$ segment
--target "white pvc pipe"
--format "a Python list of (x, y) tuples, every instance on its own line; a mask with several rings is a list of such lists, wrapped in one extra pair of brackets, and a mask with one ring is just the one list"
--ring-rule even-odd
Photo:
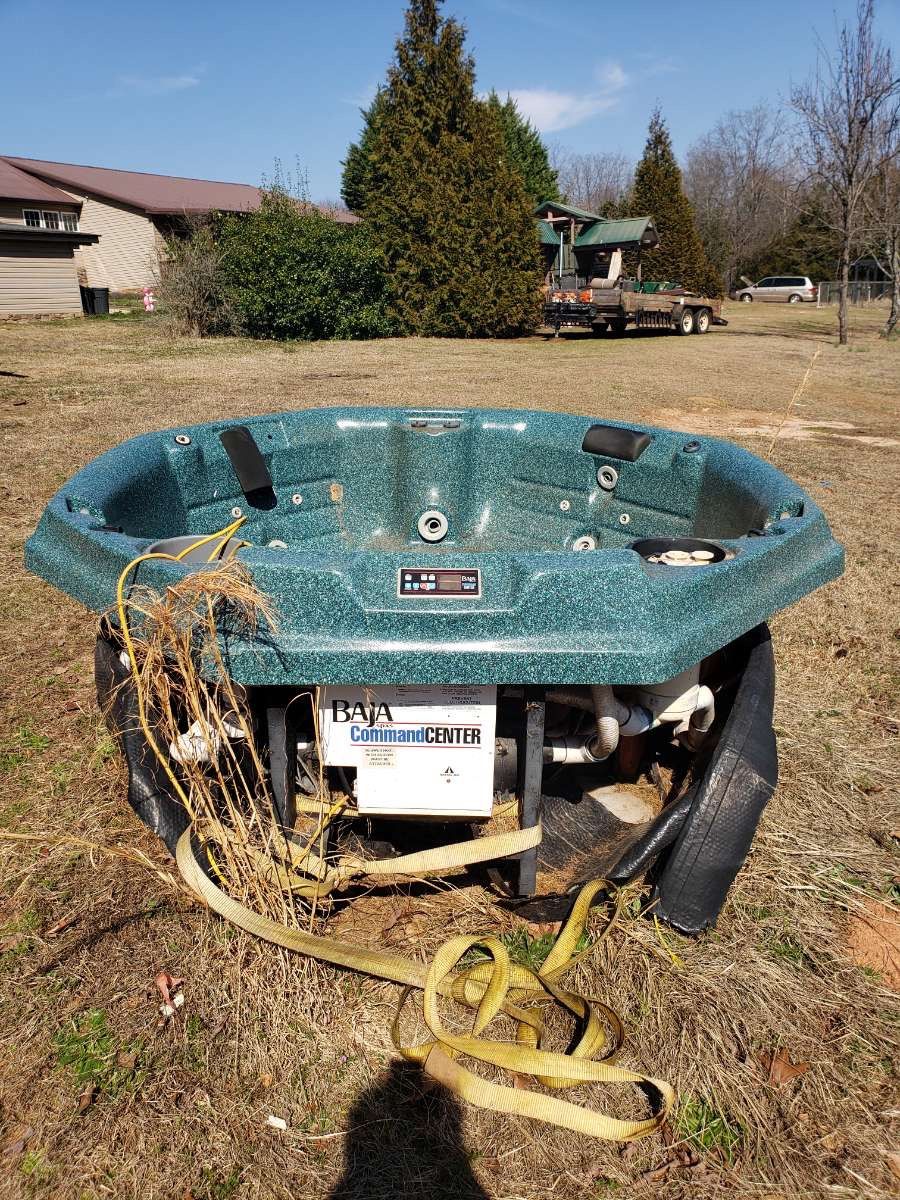
[(548, 739), (544, 744), (543, 751), (543, 758), (545, 763), (562, 764), (570, 765), (595, 763), (601, 761), (592, 749), (594, 737), (580, 738), (570, 737)]
[[(187, 730), (169, 744), (169, 756), (179, 763), (194, 762), (209, 762), (218, 755), (222, 739), (220, 733), (211, 723), (197, 718)], [(235, 741), (244, 739), (243, 729), (234, 723), (232, 714), (228, 714), (222, 719), (221, 727), (226, 736), (231, 740)]]
[(715, 718), (715, 702), (714, 695), (710, 689), (705, 685), (698, 688), (696, 700), (696, 707), (690, 717), (686, 727), (682, 726), (677, 735), (682, 745), (691, 750), (695, 750), (699, 748), (706, 734), (710, 730)]
[(715, 702), (714, 695), (710, 688), (704, 685), (698, 689), (697, 698), (697, 705), (690, 719), (690, 727), (701, 733), (708, 732), (715, 718)]

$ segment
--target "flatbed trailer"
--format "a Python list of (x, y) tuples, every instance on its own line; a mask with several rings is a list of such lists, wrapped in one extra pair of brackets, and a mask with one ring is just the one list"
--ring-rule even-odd
[(598, 335), (608, 331), (617, 336), (623, 334), (627, 327), (665, 329), (682, 335), (707, 332), (711, 325), (728, 325), (721, 315), (722, 300), (704, 296), (679, 288), (639, 291), (642, 285), (634, 281), (625, 281), (613, 287), (586, 287), (573, 292), (551, 291), (545, 304), (544, 320), (558, 335), (560, 328), (588, 328)]

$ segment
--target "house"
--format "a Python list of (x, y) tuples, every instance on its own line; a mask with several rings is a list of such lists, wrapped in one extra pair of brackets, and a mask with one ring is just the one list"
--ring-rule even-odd
[(600, 278), (614, 282), (621, 275), (623, 250), (636, 251), (638, 279), (640, 276), (640, 251), (656, 248), (660, 240), (651, 217), (641, 217), (613, 220), (558, 201), (544, 201), (535, 208), (534, 215), (537, 221), (542, 253), (547, 274), (576, 276), (580, 279)]
[(95, 248), (99, 240), (97, 234), (78, 232), (78, 206), (69, 194), (39, 180), (0, 159), (0, 319), (18, 316), (69, 315), (81, 313), (82, 305), (75, 255)]
[(61, 220), (67, 229), (82, 230), (98, 235), (99, 241), (79, 248), (75, 256), (84, 283), (93, 287), (105, 287), (114, 292), (136, 290), (153, 284), (165, 238), (183, 224), (185, 216), (213, 211), (238, 212), (257, 209), (262, 193), (251, 185), (203, 180), (7, 156), (0, 156), (0, 164), (30, 177), (38, 187), (48, 187), (60, 201), (51, 209), (19, 203), (20, 196), (8, 196), (0, 178), (0, 211), (5, 219), (36, 227), (55, 229)]
[(864, 256), (857, 259), (850, 264), (849, 277), (851, 282), (880, 284), (889, 282), (890, 278), (883, 265), (874, 256)]

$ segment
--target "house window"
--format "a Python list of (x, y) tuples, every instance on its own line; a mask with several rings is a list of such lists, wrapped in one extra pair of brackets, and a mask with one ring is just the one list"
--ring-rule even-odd
[(29, 227), (40, 228), (51, 230), (63, 230), (76, 233), (78, 229), (78, 218), (77, 213), (62, 211), (23, 209), (24, 224)]

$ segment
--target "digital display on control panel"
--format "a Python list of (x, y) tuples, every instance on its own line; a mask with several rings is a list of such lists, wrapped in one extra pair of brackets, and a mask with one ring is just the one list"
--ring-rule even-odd
[(402, 597), (432, 597), (455, 598), (476, 597), (481, 595), (480, 571), (476, 569), (405, 567), (398, 571), (398, 595)]

